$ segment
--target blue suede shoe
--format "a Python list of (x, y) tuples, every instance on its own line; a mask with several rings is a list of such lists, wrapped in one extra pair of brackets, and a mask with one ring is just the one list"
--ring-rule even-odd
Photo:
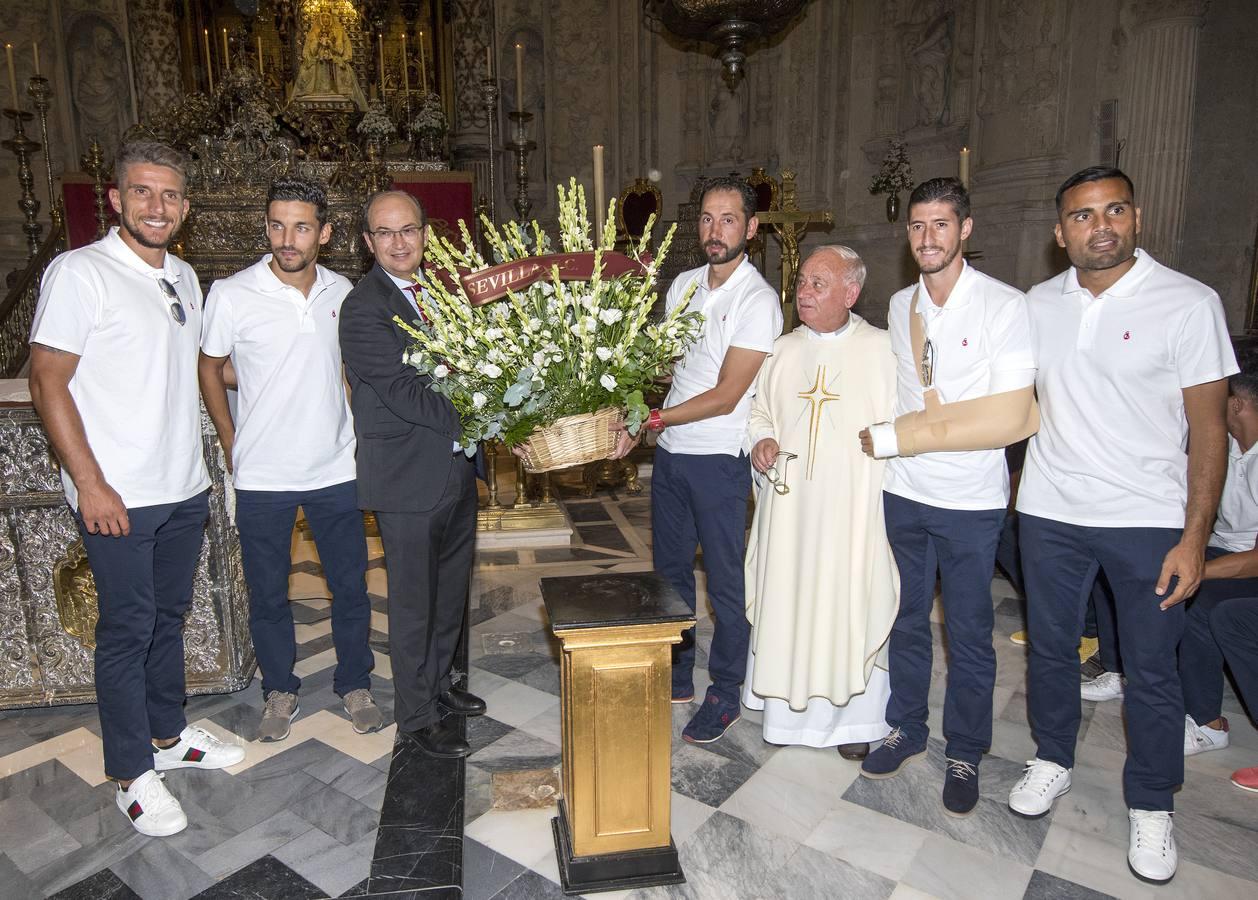
[(719, 696), (709, 691), (702, 706), (683, 731), (683, 738), (689, 743), (708, 743), (716, 741), (740, 718), (740, 707), (738, 703), (723, 702)]
[(861, 776), (873, 779), (883, 779), (893, 777), (910, 761), (925, 754), (926, 750), (925, 742), (919, 745), (910, 745), (904, 733), (897, 727), (891, 731), (880, 746), (868, 754), (861, 766)]
[(966, 817), (972, 813), (979, 799), (979, 783), (978, 766), (961, 760), (948, 758), (942, 795), (942, 801), (946, 812), (953, 817)]

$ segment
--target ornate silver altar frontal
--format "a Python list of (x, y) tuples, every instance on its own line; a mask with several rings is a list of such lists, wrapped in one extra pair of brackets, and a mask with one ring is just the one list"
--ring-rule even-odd
[[(30, 405), (0, 405), (0, 709), (96, 701), (92, 654), (96, 608), (94, 585), (41, 423)], [(207, 418), (203, 416), (203, 446), (211, 474), (210, 515), (195, 578), (193, 602), (184, 625), (187, 687), (188, 694), (222, 693), (241, 689), (251, 681), (256, 664), (248, 630), (248, 594), (244, 583), (237, 532), (227, 513), (221, 452)]]

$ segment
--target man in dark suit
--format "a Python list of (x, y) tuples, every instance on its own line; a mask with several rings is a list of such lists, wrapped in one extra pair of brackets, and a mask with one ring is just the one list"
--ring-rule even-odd
[(345, 299), (341, 312), (340, 341), (349, 386), (357, 441), (357, 479), (359, 507), (374, 511), (383, 543), (388, 576), (389, 643), (395, 691), (395, 719), (399, 729), (433, 757), (467, 756), (470, 746), (442, 720), (442, 711), (464, 716), (484, 713), (484, 701), (452, 685), (450, 673), (464, 620), (474, 548), (477, 500), (473, 463), (456, 447), (462, 431), (459, 416), (449, 400), (429, 389), (429, 379), (402, 361), (408, 343), (393, 317), (412, 322), (420, 318), (421, 262), (429, 231), (423, 207), (409, 193), (390, 191), (375, 194), (363, 208), (363, 237), (377, 262)]

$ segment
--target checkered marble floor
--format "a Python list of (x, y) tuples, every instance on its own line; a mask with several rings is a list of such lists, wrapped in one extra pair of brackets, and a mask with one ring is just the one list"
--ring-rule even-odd
[[(492, 809), (493, 773), (552, 767), (559, 762), (559, 674), (537, 582), (540, 576), (651, 569), (648, 499), (603, 493), (590, 500), (563, 489), (579, 540), (570, 548), (478, 553), (469, 634), (470, 687), (488, 701), (488, 715), (467, 722), (473, 753), (464, 766), (443, 769), (394, 750), (394, 725), (375, 735), (355, 736), (331, 687), (333, 659), (326, 592), (312, 544), (297, 537), (291, 586), (297, 630), (302, 711), (287, 742), (263, 745), (254, 741), (262, 703), (256, 684), (237, 694), (190, 699), (187, 718), (248, 747), (244, 763), (221, 772), (172, 771), (168, 782), (189, 813), (190, 828), (174, 838), (148, 839), (134, 833), (114, 806), (111, 785), (104, 781), (95, 706), (0, 713), (0, 896), (180, 900), (191, 897), (307, 898), (344, 896), (538, 898), (561, 897), (550, 828), (555, 809)], [(983, 799), (976, 815), (960, 821), (944, 816), (938, 797), (942, 779), (942, 745), (932, 738), (930, 753), (890, 782), (868, 782), (834, 751), (776, 747), (762, 742), (757, 714), (748, 712), (721, 741), (700, 747), (680, 741), (680, 730), (694, 707), (674, 706), (673, 833), (687, 878), (686, 885), (599, 896), (726, 898), (943, 898), (1246, 897), (1258, 894), (1258, 799), (1229, 785), (1227, 774), (1258, 759), (1258, 736), (1229, 690), (1224, 706), (1233, 726), (1231, 748), (1190, 758), (1175, 820), (1182, 864), (1172, 884), (1157, 889), (1134, 880), (1125, 864), (1127, 828), (1120, 779), (1125, 743), (1120, 704), (1085, 704), (1075, 787), (1046, 819), (1027, 822), (1006, 810), (1004, 795), (1033, 751), (1025, 710), (1025, 651), (1006, 638), (1022, 625), (1021, 606), (1007, 582), (993, 580), (998, 660), (994, 744), (981, 769)], [(368, 584), (373, 603), (374, 693), (387, 714), (393, 708), (383, 561), (373, 537)], [(931, 693), (931, 728), (939, 734), (946, 660), (941, 626), (936, 625), (935, 681)], [(701, 697), (713, 621), (701, 598), (696, 686)], [(445, 874), (427, 883), (396, 873), (399, 859), (411, 876), (439, 857), (443, 847)], [(413, 823), (406, 815), (429, 815), (434, 824)], [(458, 820), (464, 821), (460, 877)]]

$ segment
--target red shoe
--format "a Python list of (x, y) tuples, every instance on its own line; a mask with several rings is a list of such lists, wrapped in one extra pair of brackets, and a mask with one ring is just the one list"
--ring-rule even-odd
[(1238, 770), (1231, 775), (1231, 782), (1237, 787), (1247, 791), (1258, 793), (1258, 766)]

